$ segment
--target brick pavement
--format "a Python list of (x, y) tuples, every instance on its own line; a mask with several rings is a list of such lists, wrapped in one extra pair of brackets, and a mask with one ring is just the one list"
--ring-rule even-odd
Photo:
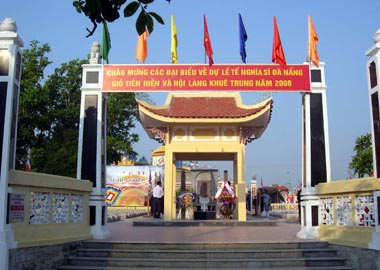
[[(154, 222), (154, 219), (150, 217), (137, 217), (139, 218), (128, 219), (116, 222), (109, 223), (108, 228), (112, 235), (110, 239), (104, 241), (140, 242), (154, 242), (171, 243), (175, 242), (192, 243), (217, 243), (230, 241), (237, 243), (258, 243), (289, 242), (316, 241), (316, 239), (305, 240), (299, 239), (296, 235), (300, 228), (299, 223), (273, 217), (266, 218), (258, 217), (249, 217), (248, 222), (257, 222), (256, 226), (164, 226), (133, 226), (133, 222), (137, 220), (151, 221)], [(276, 223), (274, 226), (264, 226), (267, 221)], [(258, 224), (262, 222), (263, 225)]]

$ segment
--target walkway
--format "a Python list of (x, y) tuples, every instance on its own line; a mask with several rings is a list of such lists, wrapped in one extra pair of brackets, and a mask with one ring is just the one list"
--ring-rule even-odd
[[(112, 233), (112, 237), (104, 241), (138, 242), (152, 242), (171, 243), (175, 242), (192, 243), (216, 243), (232, 241), (236, 243), (262, 243), (285, 242), (295, 242), (316, 241), (316, 239), (310, 240), (299, 239), (296, 235), (300, 228), (300, 224), (282, 219), (272, 217), (266, 218), (256, 217), (249, 217), (248, 222), (255, 223), (245, 226), (216, 226), (218, 225), (209, 226), (134, 226), (133, 222), (159, 222), (151, 217), (141, 217), (108, 223), (108, 230)], [(268, 221), (273, 224), (268, 226)]]

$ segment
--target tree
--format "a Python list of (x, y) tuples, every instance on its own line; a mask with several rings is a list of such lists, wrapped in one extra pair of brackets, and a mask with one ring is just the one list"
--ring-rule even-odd
[(76, 173), (78, 142), (79, 122), (80, 102), (81, 96), (80, 89), (82, 82), (82, 65), (88, 63), (87, 60), (74, 59), (67, 63), (63, 63), (60, 67), (55, 69), (53, 74), (50, 75), (43, 86), (49, 98), (46, 105), (49, 121), (49, 137), (47, 141), (37, 149), (33, 150), (33, 162), (40, 172), (75, 177)]
[[(24, 169), (28, 150), (31, 149), (31, 157), (32, 171), (72, 177), (76, 176), (77, 153), (78, 147), (79, 123), (82, 76), (82, 65), (89, 62), (84, 60), (75, 59), (67, 63), (63, 63), (44, 81), (45, 70), (51, 62), (46, 55), (51, 50), (47, 44), (40, 45), (36, 40), (30, 43), (31, 49), (24, 49), (24, 59), (21, 83), (18, 122), (17, 155), (17, 169)], [(135, 93), (121, 94), (110, 94), (107, 100), (107, 138), (108, 160), (117, 161), (124, 155), (137, 155), (132, 148), (132, 144), (138, 141), (138, 135), (132, 132), (138, 115), (135, 97)], [(141, 96), (146, 99), (146, 96)]]
[(131, 133), (131, 129), (135, 127), (135, 121), (138, 120), (138, 111), (134, 93), (110, 93), (107, 99), (107, 163), (109, 164), (121, 160), (121, 156), (131, 156), (129, 155), (137, 156), (137, 153), (133, 151), (132, 144), (138, 141), (138, 134)]
[[(128, 1), (126, 0), (77, 0), (73, 1), (73, 5), (78, 13), (83, 13), (92, 22), (93, 26), (91, 30), (87, 28), (88, 33), (87, 37), (91, 36), (95, 31), (98, 24), (105, 22), (112, 22), (120, 18), (120, 10), (123, 5)], [(136, 30), (139, 35), (143, 34), (147, 29), (150, 34), (153, 32), (154, 26), (154, 18), (158, 23), (164, 24), (163, 19), (157, 13), (153, 12), (148, 12), (148, 5), (154, 2), (156, 0), (139, 0), (130, 2), (123, 10), (124, 17), (132, 17), (140, 8), (140, 12), (136, 20)], [(171, 0), (166, 0), (169, 2)]]
[(49, 120), (47, 116), (47, 109), (46, 105), (48, 101), (48, 97), (47, 93), (43, 88), (44, 73), (46, 68), (51, 64), (51, 62), (46, 55), (51, 51), (50, 46), (47, 44), (40, 45), (38, 41), (32, 41), (30, 44), (30, 48), (23, 51), (23, 56), (22, 75), (20, 89), (18, 120), (17, 148), (16, 153), (16, 169), (21, 169), (25, 168), (26, 159), (28, 150), (33, 148), (37, 145), (42, 145), (46, 140), (49, 134), (44, 131), (48, 130)]
[(45, 80), (45, 69), (52, 63), (46, 55), (50, 52), (50, 46), (47, 44), (40, 45), (38, 41), (32, 41), (29, 49), (24, 49), (23, 65), (20, 96), (18, 122), (17, 151), (17, 161), (16, 168), (21, 169), (25, 168), (26, 152), (31, 148), (31, 158), (32, 170), (40, 172), (74, 177), (76, 174), (76, 165), (79, 119), (80, 97), (81, 78), (82, 70), (81, 66), (89, 61), (76, 59), (62, 65), (58, 68)]
[(352, 158), (352, 159), (349, 165), (349, 168), (353, 170), (354, 174), (357, 174), (360, 179), (366, 175), (370, 176), (372, 174), (373, 170), (372, 144), (371, 135), (372, 134), (368, 133), (367, 134), (359, 136), (356, 140), (354, 148), (355, 154)]

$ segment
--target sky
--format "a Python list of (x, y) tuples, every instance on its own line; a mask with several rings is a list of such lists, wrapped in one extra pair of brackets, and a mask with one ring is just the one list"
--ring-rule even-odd
[[(380, 27), (380, 0), (356, 1), (352, 0), (344, 1), (310, 0), (306, 1), (284, 0), (255, 1), (251, 0), (172, 0), (170, 4), (163, 0), (156, 0), (148, 10), (156, 12), (165, 20), (165, 26), (156, 22), (154, 30), (148, 39), (148, 51), (147, 64), (170, 64), (170, 16), (174, 14), (178, 35), (178, 64), (204, 64), (203, 29), (203, 15), (207, 16), (207, 23), (214, 54), (214, 61), (218, 64), (237, 64), (241, 62), (239, 51), (238, 13), (241, 13), (248, 36), (246, 47), (248, 64), (271, 64), (271, 59), (273, 36), (273, 17), (275, 15), (286, 59), (288, 64), (301, 64), (305, 61), (307, 53), (307, 17), (311, 15), (319, 38), (318, 51), (320, 60), (326, 63), (325, 68), (332, 180), (340, 180), (349, 178), (348, 164), (354, 154), (353, 149), (357, 137), (370, 131), (370, 117), (366, 63), (368, 58), (365, 53), (373, 44), (373, 35)], [(92, 42), (96, 41), (101, 42), (101, 26), (92, 37), (86, 38), (86, 27), (90, 28), (93, 24), (82, 14), (78, 14), (72, 5), (72, 1), (46, 0), (27, 1), (23, 0), (3, 1), (0, 11), (0, 20), (11, 18), (16, 21), (19, 33), (24, 43), (24, 48), (28, 48), (31, 40), (38, 40), (41, 44), (48, 43), (53, 51), (48, 56), (54, 63), (47, 69), (46, 76), (52, 73), (53, 69), (75, 58), (84, 59), (89, 54)], [(272, 117), (267, 129), (260, 138), (247, 145), (246, 150), (246, 181), (255, 177), (266, 185), (279, 184), (295, 187), (301, 182), (301, 135), (302, 127), (301, 116), (302, 102), (300, 93), (271, 93), (274, 101)], [(135, 55), (137, 36), (135, 26), (136, 16), (131, 18), (122, 17), (117, 21), (108, 25), (111, 36), (110, 64), (136, 64)], [(136, 130), (140, 136), (140, 142), (133, 146), (140, 156), (145, 156), (149, 161), (152, 151), (161, 145), (149, 139), (138, 123)], [(256, 103), (260, 98), (260, 92), (241, 92), (243, 103), (250, 105)], [(161, 93), (149, 93), (150, 98), (158, 105), (164, 105), (167, 95), (166, 91)], [(232, 176), (232, 162), (213, 162), (212, 165), (220, 169), (220, 175), (227, 169)]]

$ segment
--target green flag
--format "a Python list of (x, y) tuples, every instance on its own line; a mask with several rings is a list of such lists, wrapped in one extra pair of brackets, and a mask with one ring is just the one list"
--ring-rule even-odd
[(108, 29), (108, 27), (106, 21), (103, 21), (103, 26), (102, 43), (101, 52), (101, 56), (108, 65), (109, 61), (108, 55), (111, 48), (111, 42), (110, 35)]

